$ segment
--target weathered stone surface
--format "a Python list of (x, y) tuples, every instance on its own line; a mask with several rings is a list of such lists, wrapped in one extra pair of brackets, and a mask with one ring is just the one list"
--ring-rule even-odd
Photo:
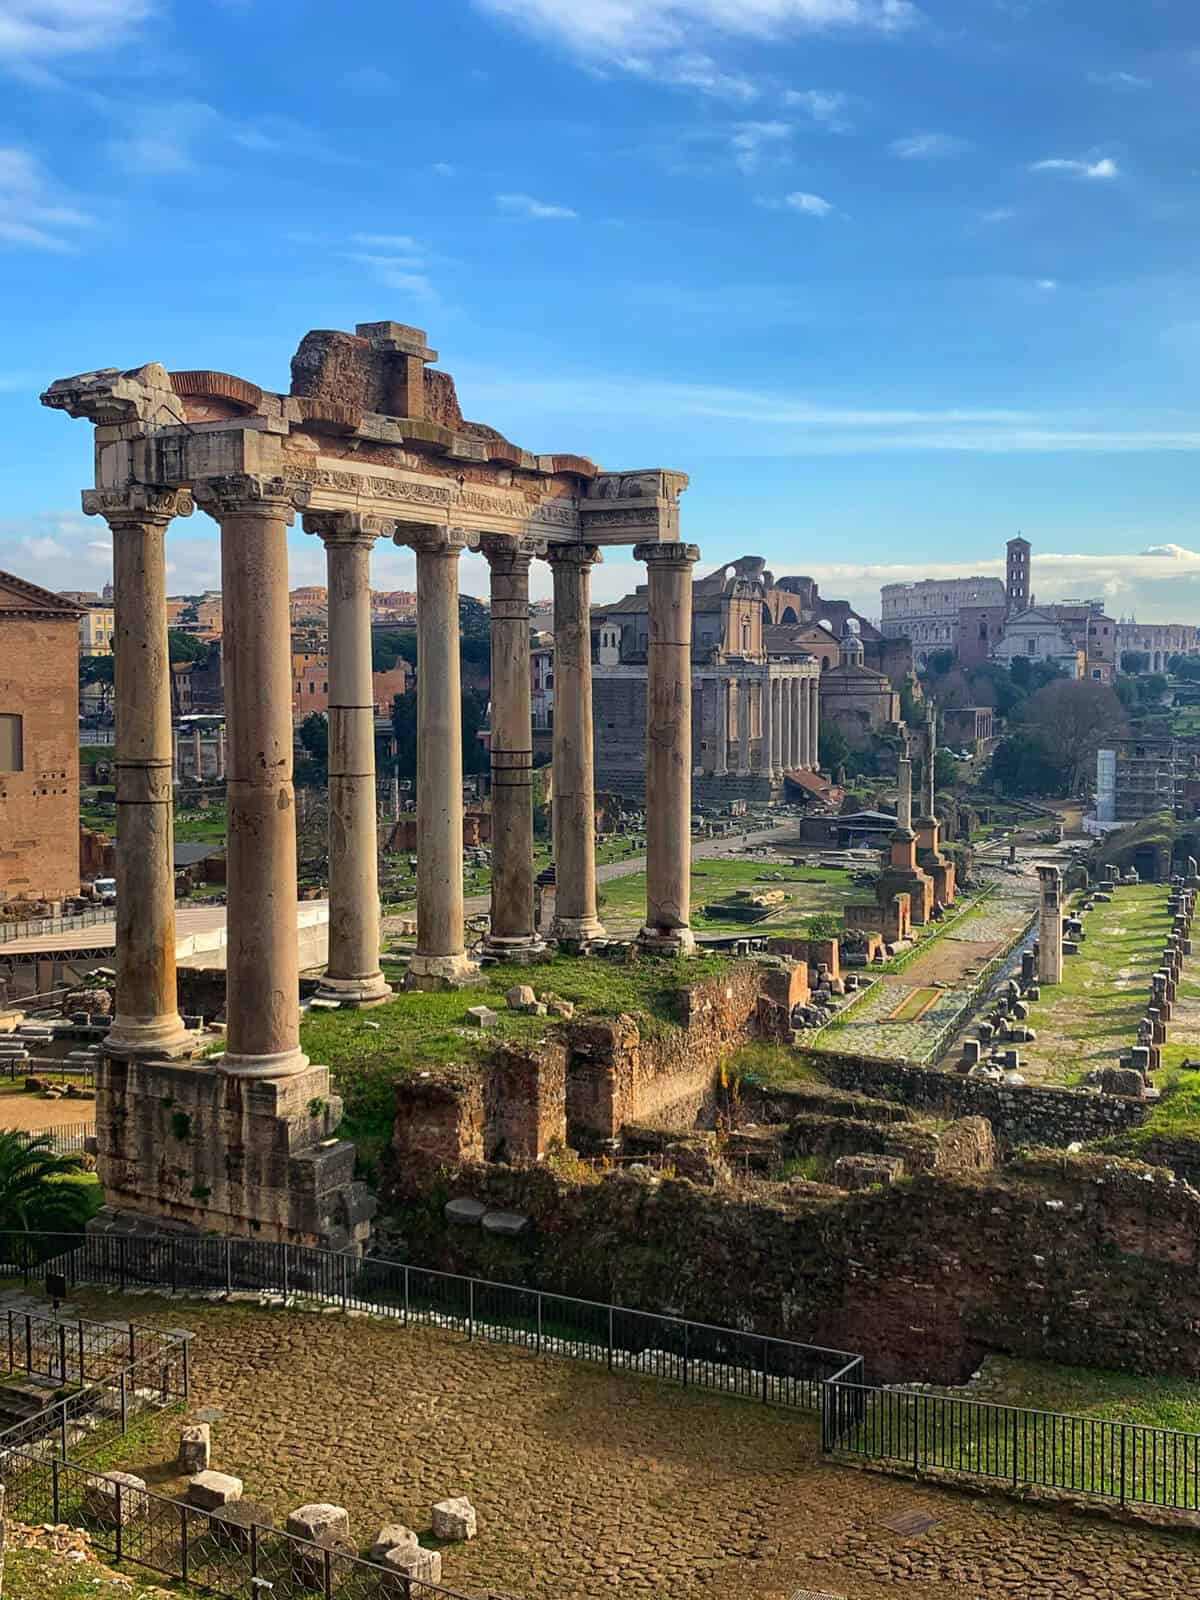
[(532, 986), (524, 984), (518, 984), (512, 986), (507, 992), (505, 997), (507, 1006), (510, 1010), (525, 1011), (536, 1004), (536, 995)]
[(272, 1515), (269, 1508), (250, 1500), (241, 1499), (228, 1503), (212, 1512), (209, 1521), (209, 1526), (215, 1540), (239, 1551), (249, 1550), (252, 1542), (251, 1527), (255, 1526), (261, 1529), (272, 1528)]
[(448, 1221), (470, 1225), (478, 1225), (482, 1220), (488, 1208), (480, 1202), (468, 1197), (458, 1197), (448, 1202), (444, 1208), (444, 1213)]
[(477, 1516), (470, 1500), (465, 1497), (452, 1497), (434, 1504), (432, 1508), (432, 1531), (436, 1538), (448, 1541), (461, 1541), (475, 1538), (477, 1531)]
[(107, 1526), (130, 1523), (145, 1516), (149, 1507), (146, 1482), (138, 1476), (116, 1470), (91, 1480), (85, 1486), (82, 1499), (84, 1512), (90, 1519)]
[(1101, 1073), (1100, 1086), (1103, 1093), (1141, 1100), (1145, 1092), (1145, 1081), (1142, 1073), (1135, 1068), (1107, 1067)]
[(240, 1500), (243, 1492), (243, 1483), (240, 1478), (208, 1469), (196, 1475), (189, 1482), (185, 1497), (189, 1503), (201, 1509), (210, 1510)]
[(310, 1503), (298, 1507), (287, 1516), (286, 1531), (300, 1538), (315, 1540), (320, 1533), (331, 1532), (348, 1540), (350, 1534), (350, 1524), (349, 1513), (345, 1508), (329, 1503)]
[(495, 1027), (499, 1020), (498, 1013), (486, 1005), (482, 1004), (468, 1008), (466, 1014), (469, 1024), (481, 1028), (488, 1028)]
[(508, 1236), (515, 1236), (525, 1231), (529, 1225), (529, 1217), (514, 1212), (495, 1210), (486, 1212), (482, 1218), (482, 1228), (488, 1232)]
[(442, 1573), (442, 1559), (440, 1553), (417, 1546), (413, 1547), (397, 1547), (390, 1550), (383, 1556), (381, 1564), (400, 1579), (417, 1580), (427, 1583), (440, 1584)]
[(381, 1562), (386, 1554), (393, 1549), (414, 1549), (418, 1547), (418, 1535), (403, 1524), (384, 1524), (368, 1551), (368, 1558), (374, 1562)]
[(904, 1175), (904, 1161), (898, 1157), (874, 1155), (846, 1155), (838, 1158), (834, 1165), (833, 1182), (838, 1187), (853, 1191), (870, 1188), (877, 1185), (890, 1186)]
[(210, 1466), (211, 1442), (211, 1426), (205, 1422), (185, 1425), (181, 1430), (177, 1461), (180, 1471), (189, 1476), (205, 1473)]

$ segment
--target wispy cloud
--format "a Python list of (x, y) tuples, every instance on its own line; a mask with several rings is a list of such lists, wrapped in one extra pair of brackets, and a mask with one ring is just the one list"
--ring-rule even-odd
[(1060, 286), (1058, 280), (1051, 278), (1043, 278), (1036, 281), (1036, 288), (1043, 293), (1053, 293), (1057, 291)]
[(357, 233), (352, 236), (352, 242), (368, 247), (414, 255), (423, 254), (423, 247), (412, 236), (366, 233)]
[(748, 103), (758, 98), (762, 89), (743, 73), (726, 68), (714, 55), (715, 47), (728, 38), (777, 39), (804, 33), (857, 30), (896, 35), (916, 26), (924, 19), (914, 0), (724, 0), (560, 0), (474, 0), (479, 9), (517, 25), (538, 38), (564, 48), (592, 68), (622, 70), (669, 85), (691, 88), (726, 100)]
[(1088, 74), (1089, 81), (1095, 85), (1123, 92), (1136, 92), (1152, 88), (1152, 79), (1122, 70), (1112, 71), (1093, 71)]
[(802, 90), (789, 90), (784, 93), (783, 100), (785, 105), (806, 112), (814, 121), (836, 134), (850, 131), (851, 124), (844, 114), (848, 103), (848, 97), (840, 92), (812, 89)]
[(548, 203), (529, 195), (521, 193), (503, 193), (496, 196), (496, 203), (499, 208), (508, 213), (538, 220), (569, 220), (577, 218), (578, 214), (574, 209), (563, 205)]
[(149, 0), (0, 0), (0, 62), (10, 64), (46, 58), (85, 54), (122, 45), (139, 24), (148, 20), (158, 7)]
[(271, 115), (247, 119), (232, 118), (208, 102), (184, 99), (166, 102), (141, 102), (94, 92), (86, 96), (89, 104), (113, 123), (117, 130), (105, 145), (110, 158), (128, 172), (151, 177), (178, 174), (221, 159), (232, 159), (238, 150), (261, 156), (360, 165), (363, 159), (356, 154), (345, 155), (312, 130), (293, 119)]
[(458, 168), (447, 162), (439, 161), (433, 163), (430, 168), (430, 172), (435, 176), (442, 178), (449, 179), (458, 175)]
[(930, 160), (944, 158), (958, 153), (966, 148), (966, 141), (958, 137), (942, 133), (932, 132), (900, 138), (892, 142), (889, 149), (902, 160)]
[(1092, 162), (1084, 160), (1057, 158), (1045, 159), (1032, 164), (1030, 170), (1034, 172), (1057, 172), (1088, 180), (1114, 180), (1120, 175), (1117, 163), (1113, 159), (1105, 157)]
[(976, 221), (984, 225), (993, 226), (1004, 224), (1015, 219), (1019, 214), (1015, 208), (1009, 207), (996, 207), (977, 210), (974, 215)]
[(75, 247), (71, 231), (88, 226), (92, 220), (82, 211), (63, 203), (37, 159), (29, 150), (18, 147), (0, 147), (0, 244), (63, 253)]
[(780, 153), (778, 147), (790, 139), (792, 131), (790, 124), (779, 121), (751, 121), (737, 124), (731, 137), (735, 165), (744, 173), (748, 175), (759, 169), (765, 150)]
[(820, 219), (827, 218), (835, 209), (830, 202), (821, 196), (811, 192), (793, 191), (785, 196), (783, 202), (784, 206), (801, 214)]

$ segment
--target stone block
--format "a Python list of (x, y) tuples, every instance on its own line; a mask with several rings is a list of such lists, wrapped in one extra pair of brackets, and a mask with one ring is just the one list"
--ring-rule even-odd
[(444, 1208), (444, 1215), (449, 1222), (471, 1225), (479, 1225), (489, 1208), (482, 1203), (469, 1197), (458, 1197), (448, 1202)]
[(832, 1180), (835, 1186), (851, 1191), (866, 1189), (876, 1185), (890, 1186), (905, 1174), (903, 1158), (869, 1154), (854, 1154), (839, 1157), (835, 1162)]
[(381, 1562), (388, 1552), (394, 1549), (417, 1549), (419, 1543), (416, 1532), (401, 1524), (387, 1524), (381, 1528), (376, 1539), (369, 1548), (368, 1557), (372, 1562)]
[(469, 1024), (481, 1028), (490, 1028), (496, 1026), (499, 1020), (498, 1013), (486, 1005), (482, 1004), (468, 1008), (466, 1014)]
[(252, 1541), (251, 1528), (268, 1529), (272, 1528), (272, 1514), (268, 1508), (250, 1500), (241, 1499), (227, 1504), (210, 1513), (209, 1529), (215, 1542), (239, 1552), (247, 1552), (251, 1547)]
[(453, 1497), (434, 1504), (432, 1508), (432, 1532), (437, 1539), (448, 1541), (461, 1541), (475, 1538), (477, 1531), (477, 1517), (471, 1502), (465, 1497)]
[(396, 1590), (398, 1594), (407, 1596), (410, 1592), (407, 1584), (416, 1581), (432, 1584), (440, 1584), (442, 1572), (442, 1559), (439, 1552), (418, 1547), (398, 1547), (388, 1551), (382, 1559), (381, 1565), (398, 1579)]
[(526, 1011), (537, 1003), (535, 991), (530, 985), (518, 984), (511, 987), (507, 992), (505, 998), (508, 1009), (516, 1011)]
[(514, 1212), (499, 1210), (492, 1210), (485, 1213), (482, 1218), (482, 1228), (490, 1233), (508, 1236), (514, 1236), (524, 1232), (529, 1225), (529, 1217)]
[(336, 1592), (344, 1579), (350, 1577), (357, 1553), (349, 1538), (332, 1527), (327, 1527), (315, 1535), (312, 1541), (290, 1545), (293, 1577), (302, 1588), (328, 1594)]
[(124, 1525), (144, 1517), (150, 1508), (146, 1481), (129, 1473), (114, 1471), (93, 1479), (86, 1484), (82, 1498), (84, 1514), (91, 1520), (106, 1526)]
[(212, 1510), (240, 1500), (243, 1492), (243, 1481), (236, 1477), (207, 1469), (191, 1478), (188, 1485), (185, 1498), (189, 1504), (204, 1510)]
[(1100, 1085), (1102, 1092), (1134, 1099), (1144, 1098), (1145, 1082), (1142, 1072), (1132, 1068), (1108, 1067), (1101, 1071)]
[(564, 1019), (570, 1019), (574, 1017), (575, 1011), (574, 1003), (557, 996), (547, 996), (544, 1002), (549, 1015)]
[(204, 1473), (209, 1469), (211, 1450), (211, 1429), (208, 1423), (187, 1424), (181, 1429), (177, 1461), (180, 1471), (188, 1477)]
[(286, 1532), (300, 1538), (314, 1540), (321, 1534), (329, 1532), (346, 1539), (350, 1537), (350, 1524), (349, 1513), (345, 1508), (329, 1503), (309, 1503), (299, 1507), (289, 1514), (286, 1521)]

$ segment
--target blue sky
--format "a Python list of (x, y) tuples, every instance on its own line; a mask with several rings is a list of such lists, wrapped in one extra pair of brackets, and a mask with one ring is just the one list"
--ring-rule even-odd
[[(305, 330), (393, 317), (426, 328), (470, 415), (538, 450), (580, 451), (611, 467), (665, 465), (691, 473), (683, 524), (709, 565), (752, 550), (781, 571), (810, 571), (875, 613), (881, 578), (998, 570), (1004, 540), (1019, 528), (1032, 540), (1039, 597), (1106, 593), (1112, 612), (1191, 621), (1200, 609), (1197, 376), (1200, 366), (1200, 14), (1189, 0), (554, 0), (287, 0), (0, 0), (0, 286), (8, 312), (0, 354), (0, 565), (55, 586), (93, 586), (107, 576), (104, 528), (78, 516), (78, 490), (91, 480), (88, 430), (36, 405), (49, 379), (101, 365), (216, 367), (286, 389), (289, 357)], [(215, 529), (200, 515), (171, 534), (173, 589), (215, 581)], [(635, 569), (618, 555), (598, 575), (598, 595), (622, 593)], [(378, 582), (404, 583), (412, 570), (404, 551), (377, 554)], [(319, 578), (318, 550), (295, 535), (295, 582)]]

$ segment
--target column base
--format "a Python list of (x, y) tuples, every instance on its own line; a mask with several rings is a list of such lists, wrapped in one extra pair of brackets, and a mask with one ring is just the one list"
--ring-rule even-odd
[(502, 961), (525, 964), (541, 961), (547, 954), (547, 943), (536, 933), (522, 936), (488, 936), (484, 942), (484, 950), (487, 955)]
[(592, 942), (607, 939), (606, 929), (597, 917), (558, 917), (553, 919), (549, 932), (550, 939), (578, 954), (585, 953)]
[(404, 983), (405, 990), (440, 990), (466, 987), (479, 979), (479, 967), (464, 954), (438, 956), (416, 953), (410, 959)]
[(644, 950), (675, 955), (686, 955), (694, 953), (696, 945), (695, 936), (690, 928), (667, 929), (644, 926), (637, 935), (637, 945)]
[(287, 1079), (309, 1070), (309, 1058), (298, 1048), (293, 1050), (263, 1055), (226, 1052), (211, 1058), (211, 1064), (222, 1076), (249, 1079)]
[(382, 974), (378, 972), (367, 977), (350, 979), (337, 978), (326, 974), (322, 976), (316, 998), (328, 1001), (334, 1001), (347, 1008), (361, 1008), (379, 1004), (390, 998), (394, 992)]
[(186, 1029), (178, 1013), (149, 1019), (142, 1019), (117, 1016), (104, 1040), (104, 1050), (122, 1059), (139, 1058), (174, 1059), (194, 1053), (199, 1043), (199, 1035), (193, 1030)]

